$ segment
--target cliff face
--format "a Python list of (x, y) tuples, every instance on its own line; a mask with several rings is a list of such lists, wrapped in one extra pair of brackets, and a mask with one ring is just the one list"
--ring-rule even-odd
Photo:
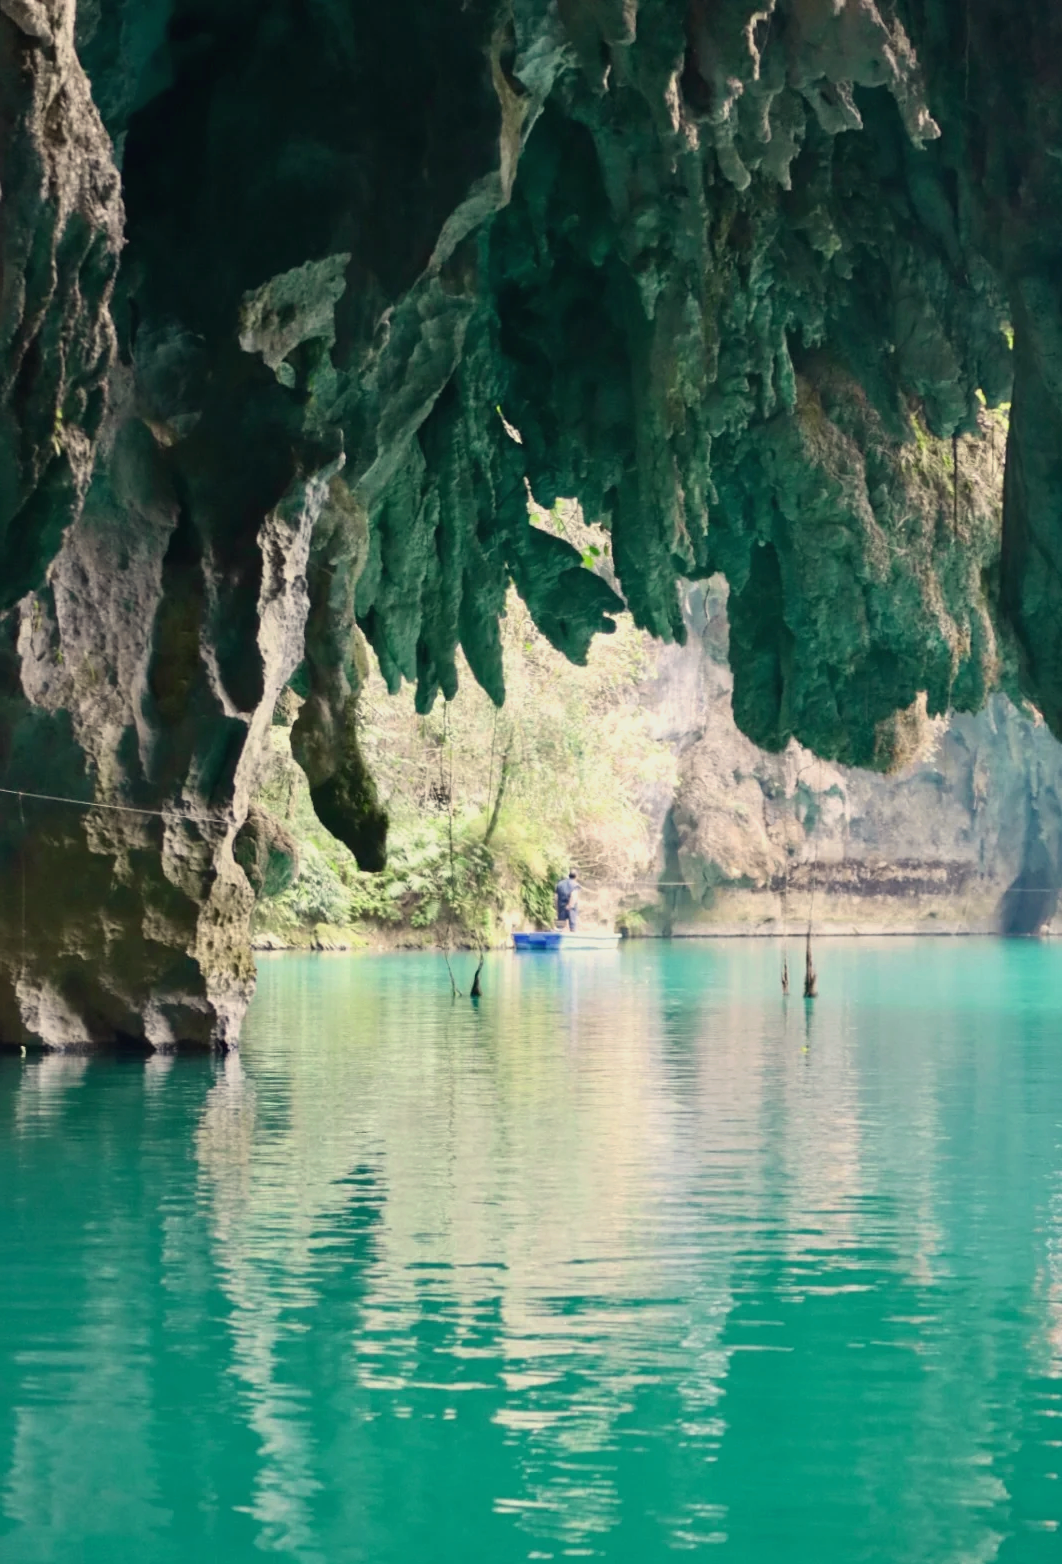
[[(930, 712), (979, 706), (1008, 661), (1057, 731), (1062, 725), (1057, 449), (1062, 402), (1057, 254), (1062, 211), (1062, 19), (1025, 0), (507, 0), (399, 0), (383, 7), (322, 0), (0, 0), (0, 208), (2, 661), (0, 786), (84, 800), (92, 809), (6, 799), (1, 828), (0, 1032), (69, 1044), (116, 1036), (234, 1041), (252, 981), (245, 819), (263, 734), (279, 692), (301, 661), (307, 698), (293, 739), (322, 819), (369, 865), (381, 862), (386, 828), (356, 737), (353, 626), (360, 625), (389, 683), (415, 679), (422, 707), (454, 690), (456, 646), (493, 697), (504, 696), (498, 619), (511, 578), (551, 642), (578, 661), (619, 601), (564, 542), (528, 525), (526, 499), (574, 495), (611, 530), (618, 580), (639, 624), (666, 638), (684, 635), (677, 579), (723, 571), (730, 582), (735, 713), (746, 734), (775, 750), (793, 737), (845, 763), (893, 764), (903, 744), (902, 712), (925, 691)], [(982, 405), (1004, 401), (1014, 387), (1003, 538), (982, 526), (962, 452), (983, 439)], [(926, 436), (959, 442), (952, 505), (913, 505), (909, 460)]]
[(816, 930), (839, 933), (1035, 933), (1054, 927), (1062, 879), (1062, 750), (1043, 722), (996, 694), (981, 713), (932, 722), (919, 710), (908, 716), (908, 763), (885, 777), (823, 761), (794, 743), (780, 756), (761, 751), (737, 729), (732, 712), (733, 678), (726, 662), (727, 631), (725, 589), (718, 583), (706, 594), (690, 595), (692, 637), (686, 649), (666, 652), (645, 697), (681, 755), (679, 784), (663, 826), (661, 923), (670, 932), (798, 933), (812, 915)]

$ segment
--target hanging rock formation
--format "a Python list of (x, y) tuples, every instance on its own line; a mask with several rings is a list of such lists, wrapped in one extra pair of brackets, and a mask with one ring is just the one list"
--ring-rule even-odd
[[(562, 541), (529, 524), (526, 499), (572, 495), (611, 529), (619, 584), (639, 623), (665, 638), (683, 635), (676, 580), (722, 570), (730, 581), (735, 713), (751, 738), (777, 749), (791, 736), (847, 763), (886, 765), (895, 757), (895, 716), (925, 691), (930, 712), (980, 705), (1007, 665), (1062, 730), (1060, 225), (1062, 221), (1062, 19), (1025, 0), (512, 0), (0, 0), (1, 441), (0, 785), (95, 806), (0, 799), (0, 1038), (63, 1045), (129, 1038), (234, 1043), (254, 978), (246, 932), (262, 850), (242, 837), (261, 741), (280, 691), (297, 670), (308, 698), (298, 741), (322, 817), (370, 864), (380, 861), (386, 829), (356, 742), (357, 626), (391, 684), (415, 679), (422, 707), (454, 691), (456, 646), (494, 699), (504, 698), (498, 619), (511, 578), (552, 642), (578, 661), (619, 601)], [(910, 511), (904, 465), (923, 437), (974, 439), (1015, 382), (1003, 541), (977, 528), (958, 476), (952, 513)]]
[(718, 577), (708, 588), (689, 589), (686, 610), (692, 634), (686, 648), (664, 647), (642, 699), (667, 722), (666, 733), (680, 755), (678, 785), (670, 800), (660, 802), (662, 902), (646, 914), (654, 926), (673, 934), (738, 933), (790, 937), (793, 967), (810, 916), (818, 933), (955, 934), (1058, 934), (1062, 868), (1062, 748), (1040, 720), (996, 693), (980, 713), (928, 721), (921, 701), (897, 727), (907, 743), (887, 776), (822, 761), (793, 743), (781, 754), (765, 753), (739, 732), (733, 720), (725, 588)]

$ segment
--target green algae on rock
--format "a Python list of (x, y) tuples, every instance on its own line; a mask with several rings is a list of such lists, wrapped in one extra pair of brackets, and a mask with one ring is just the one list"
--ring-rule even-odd
[[(370, 7), (339, 0), (1, 0), (0, 51), (9, 108), (0, 129), (4, 219), (1, 545), (6, 563), (0, 785), (136, 806), (157, 816), (4, 817), (0, 1029), (54, 1043), (129, 1035), (234, 1042), (251, 987), (249, 880), (234, 854), (276, 698), (300, 664), (313, 697), (300, 738), (321, 808), (369, 863), (380, 862), (385, 829), (356, 742), (354, 630), (359, 629), (390, 685), (415, 680), (422, 711), (455, 688), (457, 648), (493, 700), (505, 697), (498, 622), (512, 580), (550, 642), (578, 662), (622, 601), (563, 539), (530, 525), (526, 500), (575, 496), (611, 533), (619, 592), (641, 626), (666, 639), (684, 636), (678, 581), (724, 570), (734, 590), (732, 654), (739, 721), (759, 740), (880, 766), (895, 759), (894, 716), (925, 692), (931, 711), (978, 705), (1015, 647), (1021, 685), (1062, 731), (1057, 255), (1062, 221), (1062, 20), (1025, 0), (507, 0), (406, 0)], [(973, 439), (1015, 379), (1002, 550), (955, 509), (950, 535), (934, 498), (921, 510), (908, 465), (920, 436)], [(38, 900), (23, 944), (18, 890), (25, 867)]]

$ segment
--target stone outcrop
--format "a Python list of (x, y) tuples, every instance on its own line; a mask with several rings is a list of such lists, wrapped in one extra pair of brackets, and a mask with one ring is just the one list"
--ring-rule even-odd
[[(6, 799), (0, 826), (0, 1034), (58, 1045), (128, 1037), (233, 1042), (254, 978), (246, 930), (254, 893), (238, 852), (261, 742), (281, 690), (297, 671), (308, 699), (298, 740), (322, 816), (370, 866), (383, 854), (385, 827), (356, 739), (357, 627), (391, 685), (414, 679), (422, 707), (454, 691), (456, 647), (493, 698), (504, 698), (498, 620), (511, 579), (552, 642), (578, 661), (620, 601), (562, 540), (529, 525), (526, 500), (572, 495), (611, 529), (618, 585), (640, 624), (666, 639), (684, 636), (678, 581), (722, 571), (730, 581), (735, 711), (745, 732), (774, 750), (793, 738), (850, 764), (895, 764), (904, 741), (895, 717), (924, 695), (929, 714), (978, 706), (1007, 669), (1061, 730), (1058, 225), (1062, 222), (1062, 19), (1027, 0), (406, 0), (372, 6), (329, 0), (0, 0), (1, 363), (0, 787), (77, 800), (90, 808)], [(914, 501), (910, 469), (926, 439), (976, 443), (1015, 381), (1003, 535), (986, 531), (960, 459), (950, 507)]]
[(727, 664), (726, 586), (717, 580), (708, 592), (688, 596), (689, 645), (664, 651), (643, 699), (664, 717), (680, 758), (679, 786), (662, 822), (661, 900), (648, 914), (653, 924), (675, 934), (801, 935), (810, 916), (818, 933), (1030, 934), (1057, 929), (1062, 875), (1062, 750), (1041, 719), (997, 693), (981, 713), (931, 721), (921, 702), (906, 722), (909, 747), (903, 765), (888, 777), (823, 761), (793, 742), (777, 756), (759, 749), (736, 727), (732, 711), (733, 677)]

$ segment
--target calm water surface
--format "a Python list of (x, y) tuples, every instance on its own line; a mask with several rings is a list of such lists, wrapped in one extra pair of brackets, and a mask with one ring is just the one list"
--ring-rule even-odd
[(488, 962), (484, 1002), (452, 1004), (439, 957), (285, 957), (265, 962), (241, 1057), (133, 1062), (0, 1058), (0, 1558), (4, 1561), (250, 1562), (265, 1553), (324, 1564), (597, 1558), (643, 1564), (690, 1552), (739, 1564), (972, 1564), (1062, 1561), (1062, 947), (943, 940), (821, 946), (819, 1002), (781, 1001), (774, 949), (736, 944), (642, 946), (607, 955), (498, 957)]

